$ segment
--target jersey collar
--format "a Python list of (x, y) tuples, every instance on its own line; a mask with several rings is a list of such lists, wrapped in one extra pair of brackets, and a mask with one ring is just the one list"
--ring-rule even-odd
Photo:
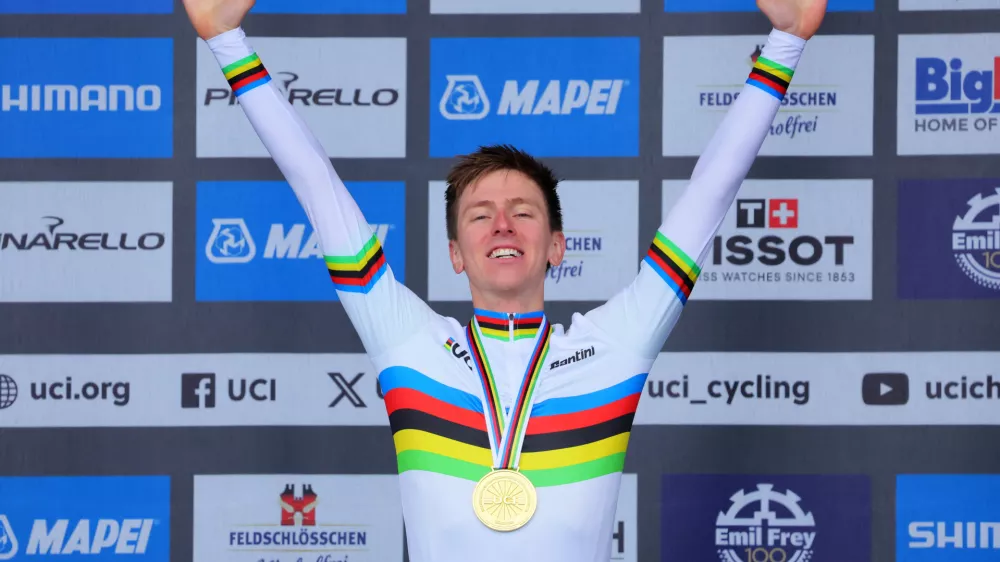
[(540, 310), (536, 311), (519, 313), (494, 311), (480, 308), (474, 308), (474, 319), (478, 322), (481, 334), (485, 337), (505, 341), (515, 341), (523, 339), (534, 339), (545, 317), (544, 311)]

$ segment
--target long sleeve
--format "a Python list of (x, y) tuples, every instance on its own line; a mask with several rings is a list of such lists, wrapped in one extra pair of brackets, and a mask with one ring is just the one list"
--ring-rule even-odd
[(772, 30), (765, 45), (740, 93), (696, 164), (689, 183), (658, 229), (635, 279), (605, 304), (587, 313), (585, 317), (609, 336), (646, 358), (654, 359), (679, 318), (690, 295), (715, 236), (769, 131), (806, 43), (803, 39), (778, 30)]
[(396, 280), (384, 256), (380, 242), (331, 164), (325, 150), (272, 81), (263, 63), (248, 42), (242, 29), (238, 28), (212, 38), (207, 41), (246, 116), (293, 190), (320, 240), (328, 271), (339, 298), (369, 354), (377, 356), (401, 343), (429, 320), (434, 313), (424, 302)]

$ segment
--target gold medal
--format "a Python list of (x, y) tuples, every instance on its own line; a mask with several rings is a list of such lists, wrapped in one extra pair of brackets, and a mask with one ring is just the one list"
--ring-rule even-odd
[(473, 493), (473, 509), (482, 523), (491, 529), (504, 532), (519, 529), (531, 519), (537, 506), (537, 496), (535, 488), (528, 478), (516, 470), (501, 469), (492, 471), (479, 480)]
[(534, 486), (527, 477), (517, 471), (520, 452), (526, 433), (535, 391), (540, 374), (544, 369), (552, 328), (543, 315), (539, 322), (539, 331), (531, 358), (510, 411), (510, 419), (505, 417), (496, 384), (480, 338), (478, 321), (475, 317), (466, 328), (466, 335), (470, 344), (475, 371), (479, 374), (483, 390), (483, 404), (494, 469), (479, 480), (473, 492), (473, 509), (480, 521), (490, 529), (505, 532), (517, 530), (526, 524), (533, 516), (537, 506), (537, 494)]

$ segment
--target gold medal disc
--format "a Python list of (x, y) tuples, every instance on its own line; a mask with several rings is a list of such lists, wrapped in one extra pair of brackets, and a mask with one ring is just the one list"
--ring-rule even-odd
[(473, 508), (480, 521), (489, 528), (498, 531), (513, 531), (525, 525), (534, 514), (537, 504), (536, 490), (530, 480), (518, 471), (502, 469), (492, 471), (483, 477), (476, 485), (473, 496)]

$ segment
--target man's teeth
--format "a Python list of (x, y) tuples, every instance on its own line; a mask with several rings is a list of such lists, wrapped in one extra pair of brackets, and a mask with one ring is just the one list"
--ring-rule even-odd
[(493, 251), (490, 255), (491, 258), (506, 258), (519, 257), (524, 254), (521, 252), (512, 248), (500, 248)]

